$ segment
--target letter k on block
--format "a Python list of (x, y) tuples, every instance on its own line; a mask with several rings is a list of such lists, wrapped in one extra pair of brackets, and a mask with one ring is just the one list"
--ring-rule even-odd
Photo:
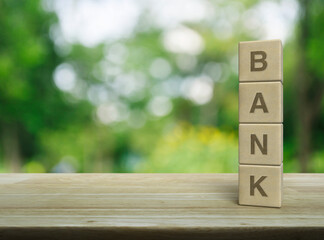
[(254, 165), (244, 165), (240, 164), (239, 169), (239, 204), (244, 205), (260, 206), (277, 207), (281, 207), (282, 187), (282, 165), (278, 166)]
[(253, 196), (254, 196), (254, 191), (256, 187), (260, 193), (263, 197), (267, 197), (267, 195), (264, 191), (260, 185), (262, 181), (266, 179), (268, 177), (264, 176), (260, 177), (258, 181), (257, 179), (257, 182), (255, 182), (255, 178), (252, 174), (250, 177), (250, 195)]

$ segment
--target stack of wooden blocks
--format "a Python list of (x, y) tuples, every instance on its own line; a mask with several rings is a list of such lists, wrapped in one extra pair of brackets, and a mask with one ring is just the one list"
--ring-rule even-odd
[(272, 40), (268, 41), (239, 42), (239, 204), (244, 205), (248, 205), (274, 207), (281, 207), (282, 200), (283, 156), (283, 60), (282, 45), (280, 40)]

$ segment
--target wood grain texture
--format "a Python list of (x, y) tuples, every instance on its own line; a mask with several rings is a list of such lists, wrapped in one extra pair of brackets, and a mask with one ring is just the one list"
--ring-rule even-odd
[(238, 174), (0, 174), (0, 239), (58, 239), (213, 239), (217, 238), (226, 239), (271, 239), (275, 238), (296, 239), (323, 239), (324, 233), (324, 174), (284, 174), (284, 195), (283, 204), (280, 209), (259, 207), (242, 206), (238, 205)]

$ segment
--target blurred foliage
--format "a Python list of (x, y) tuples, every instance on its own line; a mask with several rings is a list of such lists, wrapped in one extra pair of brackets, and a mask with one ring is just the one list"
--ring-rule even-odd
[(140, 172), (174, 172), (172, 173), (187, 172), (195, 173), (200, 172), (237, 172), (238, 168), (237, 163), (238, 156), (237, 155), (238, 144), (237, 137), (234, 133), (221, 132), (213, 127), (201, 126), (197, 127), (187, 124), (180, 124), (168, 134), (159, 140), (156, 147), (149, 158), (150, 160), (145, 162), (136, 170)]
[[(40, 3), (37, 1), (24, 2), (14, 1), (0, 1), (0, 27), (1, 31), (0, 40), (0, 99), (1, 103), (0, 114), (0, 119), (2, 142), (1, 150), (4, 161), (4, 166), (12, 171), (20, 171), (23, 165), (23, 161), (27, 164), (26, 169), (30, 169), (36, 164), (28, 165), (29, 161), (36, 157), (40, 158), (42, 162), (37, 165), (45, 163), (48, 159), (44, 156), (40, 156), (42, 153), (42, 147), (39, 143), (40, 134), (47, 129), (56, 130), (77, 122), (80, 124), (85, 121), (90, 121), (91, 117), (89, 113), (88, 103), (73, 105), (69, 104), (65, 101), (63, 93), (54, 86), (52, 79), (53, 70), (62, 60), (55, 52), (53, 43), (50, 39), (48, 33), (50, 26), (57, 20), (54, 14), (50, 15), (42, 10)], [(42, 166), (34, 169), (45, 168)]]
[[(176, 30), (185, 34), (195, 47), (180, 51), (183, 46), (169, 47), (165, 40), (174, 36), (174, 29), (164, 29), (154, 23), (154, 17), (146, 11), (142, 12), (134, 31), (129, 37), (102, 43), (89, 48), (77, 42), (60, 42), (60, 32), (56, 12), (44, 10), (45, 3), (40, 1), (18, 1), (0, 0), (0, 132), (2, 140), (0, 146), (0, 171), (49, 172), (237, 172), (238, 160), (238, 98), (237, 45), (239, 41), (257, 40), (262, 37), (263, 25), (258, 25), (253, 29), (244, 22), (252, 9), (265, 1), (209, 1), (210, 9), (216, 13), (213, 17), (196, 22), (183, 22)], [(324, 4), (321, 0), (309, 1), (301, 0), (298, 18), (291, 37), (284, 44), (284, 172), (308, 171), (324, 173), (324, 103), (323, 99), (324, 89), (324, 48), (320, 47), (324, 39)], [(231, 27), (230, 35), (225, 25), (220, 25), (225, 19)]]

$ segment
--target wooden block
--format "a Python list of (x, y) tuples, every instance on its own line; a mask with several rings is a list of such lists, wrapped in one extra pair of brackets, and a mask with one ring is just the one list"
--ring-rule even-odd
[(283, 66), (282, 68), (283, 60), (282, 45), (280, 40), (271, 40), (267, 41), (261, 41), (239, 42), (239, 81), (243, 82), (246, 81), (283, 81)]
[(283, 124), (239, 124), (239, 163), (242, 164), (274, 165), (280, 166), (282, 164), (283, 156)]
[(239, 165), (239, 204), (242, 205), (265, 206), (270, 207), (281, 207), (282, 199), (282, 173), (283, 169), (282, 165), (278, 166), (267, 166), (245, 165)]
[(283, 88), (281, 82), (265, 82), (261, 83), (239, 83), (239, 123), (281, 123), (283, 120)]

